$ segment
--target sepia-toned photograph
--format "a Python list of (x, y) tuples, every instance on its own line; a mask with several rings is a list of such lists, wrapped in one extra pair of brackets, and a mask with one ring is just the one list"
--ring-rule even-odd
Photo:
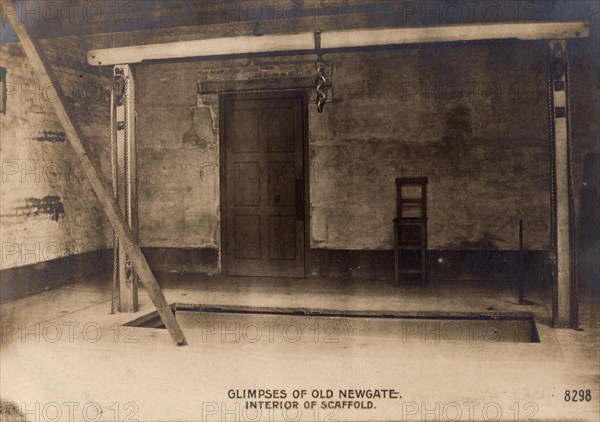
[(527, 422), (600, 422), (600, 0), (0, 0), (0, 422)]

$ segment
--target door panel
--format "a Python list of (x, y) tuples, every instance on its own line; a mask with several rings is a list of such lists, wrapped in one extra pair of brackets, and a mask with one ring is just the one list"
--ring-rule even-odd
[(304, 113), (305, 101), (302, 95), (289, 94), (262, 96), (237, 98), (233, 96), (222, 96), (224, 123), (224, 160), (223, 247), (225, 272), (230, 275), (303, 277), (305, 253), (304, 199)]
[(270, 207), (291, 207), (295, 208), (295, 162), (286, 162), (282, 163), (278, 162), (273, 162), (268, 164), (269, 171), (268, 176), (268, 184), (269, 194), (268, 198)]
[(260, 207), (260, 184), (257, 182), (260, 176), (260, 163), (257, 161), (239, 161), (235, 163), (235, 179), (232, 187), (234, 191), (233, 205), (237, 207)]
[(260, 215), (235, 215), (234, 238), (239, 241), (236, 242), (235, 255), (236, 260), (260, 260), (262, 248), (261, 249), (260, 222)]

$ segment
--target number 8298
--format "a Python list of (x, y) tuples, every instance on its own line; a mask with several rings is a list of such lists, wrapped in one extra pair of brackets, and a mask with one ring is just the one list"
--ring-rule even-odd
[(587, 390), (580, 389), (582, 390), (565, 390), (564, 400), (568, 402), (581, 402), (585, 401), (588, 402), (592, 400), (591, 390), (587, 389)]

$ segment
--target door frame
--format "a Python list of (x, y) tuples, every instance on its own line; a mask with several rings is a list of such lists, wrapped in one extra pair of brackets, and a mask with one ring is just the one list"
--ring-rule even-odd
[(310, 252), (310, 174), (308, 131), (308, 93), (300, 88), (290, 90), (258, 90), (223, 92), (219, 94), (219, 170), (220, 192), (219, 216), (220, 228), (220, 258), (221, 274), (229, 277), (227, 265), (227, 255), (226, 226), (227, 186), (226, 181), (227, 175), (226, 164), (225, 129), (225, 101), (240, 99), (267, 99), (272, 98), (283, 99), (287, 98), (302, 99), (302, 147), (304, 190), (304, 274), (302, 278), (306, 278), (309, 273), (312, 256)]

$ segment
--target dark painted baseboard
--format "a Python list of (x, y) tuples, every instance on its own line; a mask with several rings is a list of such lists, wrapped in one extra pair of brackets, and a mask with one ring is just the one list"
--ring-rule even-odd
[[(428, 253), (428, 270), (430, 279), (451, 280), (513, 280), (518, 276), (519, 268), (519, 251), (513, 250), (471, 250), (453, 251), (431, 250)], [(363, 250), (336, 250), (314, 249), (312, 255), (311, 276), (338, 278), (360, 279), (364, 278), (387, 279), (393, 279), (394, 251), (376, 250), (371, 251)], [(525, 274), (528, 279), (540, 280), (546, 277), (548, 265), (548, 252), (541, 250), (529, 250), (524, 252), (524, 264)]]
[(376, 279), (392, 279), (394, 272), (394, 255), (393, 251), (378, 250), (343, 250), (321, 249), (312, 249), (310, 255), (312, 256), (309, 276), (315, 277), (338, 278), (361, 279), (375, 278)]
[[(482, 250), (444, 251), (434, 250), (428, 252), (428, 262), (431, 279), (470, 280), (507, 280), (516, 279), (519, 274), (519, 250)], [(540, 280), (546, 278), (549, 267), (549, 256), (548, 251), (540, 250), (526, 250), (524, 254), (524, 273), (526, 278), (532, 280)]]
[[(112, 271), (112, 250), (107, 249), (4, 270), (0, 271), (0, 303), (11, 301), (19, 298), (68, 285), (87, 277), (108, 274)], [(519, 265), (519, 251), (491, 250), (449, 251), (432, 250), (428, 252), (428, 262), (429, 276), (430, 280), (472, 280), (493, 281), (514, 280), (518, 277)], [(394, 251), (380, 250), (376, 251), (364, 250), (336, 250), (314, 249), (309, 252), (310, 268), (309, 277), (317, 277), (341, 279), (376, 279), (393, 280)], [(183, 274), (218, 275), (219, 254), (217, 248), (142, 248), (152, 270), (156, 273), (159, 281), (167, 274)], [(548, 251), (529, 250), (525, 252), (525, 273), (528, 281), (547, 279), (548, 259)]]
[(153, 272), (164, 273), (193, 274), (201, 274), (208, 275), (217, 274), (219, 270), (219, 252), (217, 248), (157, 248), (143, 247), (142, 250)]
[(92, 252), (84, 253), (28, 265), (6, 269), (0, 271), (0, 303), (4, 303), (34, 294), (58, 288), (72, 284), (85, 278), (100, 275), (111, 271), (112, 265), (112, 250), (98, 250)]
[[(4, 303), (35, 294), (69, 285), (87, 278), (104, 274), (109, 275), (112, 271), (112, 262), (113, 254), (112, 249), (105, 249), (92, 252), (65, 257), (33, 264), (6, 269), (0, 271), (0, 303)], [(160, 273), (199, 274), (209, 275), (218, 273), (218, 250), (214, 248), (195, 249), (173, 248), (142, 248), (152, 270), (160, 281)]]
[[(430, 279), (471, 280), (498, 280), (515, 279), (519, 269), (519, 252), (514, 250), (477, 250), (445, 251), (433, 250), (428, 252), (428, 266)], [(384, 250), (338, 250), (314, 249), (309, 253), (310, 270), (308, 276), (347, 279), (393, 279), (394, 252)], [(218, 265), (219, 255), (217, 248), (185, 249), (181, 248), (142, 248), (152, 270), (157, 273), (219, 275)], [(525, 270), (528, 278), (541, 279), (547, 267), (548, 255), (546, 251), (528, 250), (525, 254)]]

